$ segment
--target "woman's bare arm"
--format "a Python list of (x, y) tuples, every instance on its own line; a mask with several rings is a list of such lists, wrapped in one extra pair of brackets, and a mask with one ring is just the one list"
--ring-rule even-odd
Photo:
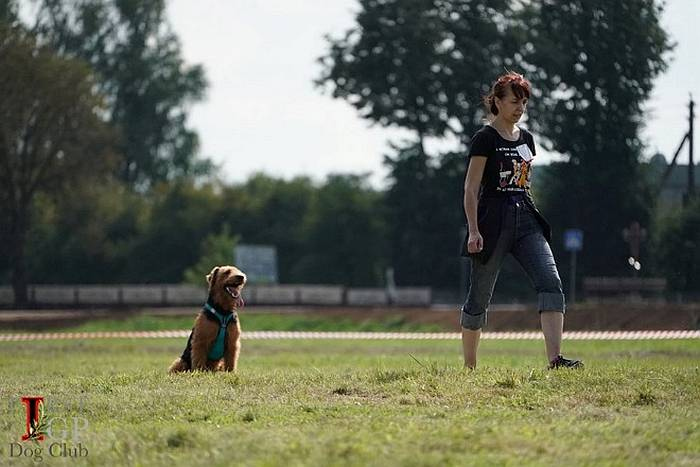
[(468, 248), (468, 253), (476, 253), (481, 251), (483, 247), (483, 240), (478, 229), (477, 214), (478, 196), (487, 158), (484, 156), (471, 156), (464, 186), (464, 209), (467, 219), (469, 231)]

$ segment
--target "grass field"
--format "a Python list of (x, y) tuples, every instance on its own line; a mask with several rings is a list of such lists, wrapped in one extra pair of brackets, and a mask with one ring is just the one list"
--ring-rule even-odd
[[(247, 313), (241, 318), (244, 331), (357, 331), (401, 331), (405, 332), (414, 331), (431, 332), (446, 331), (445, 327), (434, 323), (423, 323), (413, 322), (405, 315), (388, 313), (379, 319), (373, 317), (364, 319), (327, 317), (321, 316), (315, 313)], [(53, 328), (49, 331), (65, 331), (78, 332), (101, 331), (137, 331), (180, 330), (191, 329), (196, 313), (184, 316), (158, 316), (146, 314), (139, 314), (120, 319), (93, 319), (80, 324), (62, 327), (58, 329)], [(36, 330), (31, 327), (10, 329), (4, 328), (0, 322), (0, 333), (7, 333)], [(453, 313), (453, 321), (457, 324), (457, 313)]]
[[(434, 324), (410, 322), (406, 317), (399, 314), (388, 314), (381, 319), (373, 319), (357, 320), (349, 318), (335, 318), (331, 319), (312, 314), (298, 314), (246, 313), (241, 319), (244, 330), (253, 331), (264, 330), (287, 331), (413, 331), (435, 332), (444, 330), (439, 326)], [(195, 316), (159, 316), (139, 315), (125, 320), (92, 321), (79, 326), (76, 330), (86, 331), (103, 330), (152, 330), (191, 329)]]
[[(588, 367), (581, 371), (547, 371), (541, 341), (483, 341), (479, 368), (473, 372), (461, 369), (459, 341), (245, 341), (238, 373), (168, 375), (164, 370), (183, 348), (184, 339), (119, 340), (0, 342), (0, 465), (40, 465), (35, 456), (10, 457), (10, 448), (24, 432), (25, 416), (19, 396), (40, 394), (46, 398), (47, 418), (54, 418), (54, 437), (37, 445), (46, 465), (488, 465), (700, 465), (700, 342), (696, 340), (675, 341), (565, 341), (566, 353), (584, 359)], [(79, 445), (87, 451), (67, 451), (80, 457), (50, 456), (49, 447), (64, 431), (67, 448)], [(71, 417), (78, 417), (79, 439), (70, 432)]]

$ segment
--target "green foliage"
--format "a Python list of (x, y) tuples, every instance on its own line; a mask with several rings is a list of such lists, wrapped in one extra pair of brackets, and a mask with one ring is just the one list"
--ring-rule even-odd
[(361, 116), (385, 126), (398, 126), (416, 131), (420, 138), (432, 135), (441, 136), (448, 132), (467, 141), (480, 124), (481, 93), (485, 93), (491, 78), (512, 62), (513, 39), (505, 27), (513, 13), (507, 1), (460, 0), (456, 1), (434, 0), (360, 0), (355, 25), (340, 38), (327, 37), (329, 48), (328, 54), (319, 59), (324, 68), (316, 83), (331, 90), (333, 98), (343, 98), (356, 108)]
[(652, 194), (639, 164), (642, 148), (639, 134), (643, 120), (643, 104), (651, 92), (654, 79), (666, 69), (667, 54), (671, 49), (669, 37), (659, 24), (662, 8), (655, 0), (628, 0), (617, 2), (573, 0), (561, 2), (539, 0), (530, 3), (523, 11), (522, 21), (529, 26), (522, 39), (523, 68), (534, 68), (528, 75), (537, 92), (531, 103), (529, 124), (542, 136), (541, 143), (568, 156), (568, 162), (551, 166), (549, 183), (541, 188), (544, 211), (554, 225), (555, 235), (560, 236), (565, 228), (576, 227), (584, 229), (586, 245), (580, 255), (580, 272), (584, 275), (614, 275), (627, 273), (626, 257), (628, 250), (621, 233), (633, 220), (649, 227), (653, 202)]
[(16, 25), (18, 18), (18, 6), (15, 1), (7, 0), (0, 0), (0, 23), (10, 26)]
[(124, 283), (137, 279), (126, 275), (129, 264), (134, 261), (132, 253), (150, 223), (151, 206), (148, 201), (116, 181), (108, 183), (77, 187), (59, 197), (40, 196), (35, 203), (35, 218), (29, 234), (28, 265), (33, 283)]
[(396, 157), (387, 156), (384, 161), (390, 172), (386, 200), (391, 250), (391, 264), (395, 267), (397, 285), (430, 285), (440, 287), (456, 286), (460, 276), (460, 260), (459, 255), (463, 232), (464, 218), (461, 207), (462, 189), (465, 166), (464, 159), (458, 154), (447, 154), (436, 161), (422, 151), (418, 143), (401, 147), (395, 145)]
[(676, 291), (697, 293), (700, 289), (700, 199), (696, 195), (694, 200), (678, 211), (669, 213), (660, 217), (657, 235), (654, 242), (658, 260), (661, 268), (668, 280), (671, 287)]
[[(210, 162), (195, 160), (198, 143), (196, 134), (186, 127), (186, 106), (202, 98), (206, 83), (200, 66), (187, 67), (182, 60), (179, 42), (165, 21), (165, 1), (74, 1), (41, 0), (31, 9), (30, 26), (23, 26), (18, 19), (19, 2), (3, 1), (0, 5), (0, 108), (1, 119), (0, 158), (1, 269), (11, 268), (17, 304), (26, 302), (27, 267), (25, 263), (27, 235), (32, 235), (30, 267), (33, 281), (67, 282), (72, 281), (149, 280), (166, 277), (180, 278), (184, 267), (194, 262), (189, 256), (168, 265), (177, 271), (155, 272), (131, 256), (141, 253), (142, 213), (151, 208), (139, 200), (125, 205), (108, 203), (130, 201), (111, 180), (106, 185), (118, 192), (111, 198), (100, 186), (110, 172), (137, 191), (152, 189), (160, 182), (196, 177), (209, 172)], [(34, 225), (32, 208), (40, 218), (57, 222)], [(145, 234), (156, 231), (150, 225)], [(99, 179), (95, 187), (86, 186)]]
[(186, 126), (188, 106), (202, 99), (207, 85), (203, 68), (199, 65), (186, 65), (182, 57), (180, 42), (166, 20), (164, 0), (132, 0), (128, 1), (108, 0), (87, 0), (79, 2), (66, 2), (59, 0), (40, 0), (34, 26), (44, 41), (66, 56), (78, 57), (88, 62), (96, 74), (98, 88), (107, 98), (108, 107), (105, 113), (110, 124), (119, 130), (121, 135), (119, 149), (125, 158), (119, 168), (119, 177), (132, 187), (143, 190), (163, 181), (204, 174), (211, 170), (211, 162), (195, 159), (199, 144), (197, 134)]
[(42, 196), (35, 201), (36, 221), (30, 231), (29, 268), (32, 272), (32, 280), (38, 283), (179, 283), (183, 278), (197, 285), (214, 264), (232, 263), (233, 243), (271, 244), (277, 246), (280, 278), (284, 282), (326, 282), (331, 280), (344, 285), (383, 285), (383, 274), (387, 256), (385, 219), (383, 215), (383, 194), (367, 186), (364, 177), (335, 175), (317, 188), (307, 177), (287, 181), (258, 174), (239, 185), (198, 184), (184, 180), (155, 187), (149, 197), (144, 197), (117, 183), (82, 186), (53, 198)]
[(181, 183), (159, 186), (152, 197), (144, 198), (119, 183), (86, 186), (54, 199), (42, 197), (36, 203), (37, 218), (30, 233), (29, 265), (33, 281), (40, 283), (117, 283), (180, 282), (185, 269), (195, 264), (200, 258), (199, 248), (206, 236), (213, 232), (221, 231), (224, 221), (217, 217), (221, 201), (213, 186), (194, 187), (191, 183)]
[(307, 253), (305, 220), (312, 208), (312, 204), (318, 189), (308, 177), (297, 177), (289, 181), (275, 178), (259, 173), (251, 176), (246, 182), (236, 185), (230, 185), (222, 188), (222, 202), (219, 216), (231, 225), (232, 231), (240, 236), (241, 243), (270, 244), (277, 247), (279, 277), (281, 282), (304, 282), (305, 278), (298, 270), (297, 265), (303, 255)]
[(94, 81), (89, 69), (82, 61), (58, 57), (51, 49), (40, 44), (34, 36), (19, 27), (0, 23), (0, 90), (0, 175), (0, 251), (9, 257), (16, 302), (21, 305), (26, 301), (26, 254), (27, 234), (32, 224), (32, 208), (37, 195), (56, 196), (67, 190), (105, 179), (109, 169), (117, 160), (111, 151), (111, 134), (98, 116), (103, 108), (103, 101), (94, 91)]
[(287, 283), (341, 283), (347, 285), (382, 285), (385, 260), (385, 226), (382, 214), (382, 193), (368, 187), (363, 176), (347, 175), (331, 175), (321, 186), (315, 186), (308, 177), (298, 177), (288, 181), (256, 173), (243, 184), (225, 187), (222, 192), (222, 209), (220, 216), (230, 224), (233, 232), (240, 236), (240, 243), (269, 244), (277, 247), (280, 281)]
[(200, 257), (196, 264), (186, 269), (183, 277), (183, 281), (190, 284), (200, 286), (206, 283), (204, 278), (211, 270), (215, 265), (224, 265), (233, 264), (234, 252), (235, 246), (238, 242), (238, 237), (232, 235), (228, 225), (224, 225), (222, 231), (218, 234), (211, 234), (205, 237), (200, 248)]
[[(75, 190), (59, 198), (51, 199), (42, 196), (36, 203), (36, 221), (30, 233), (30, 268), (33, 280), (39, 283), (119, 283), (180, 282), (186, 269), (202, 260), (200, 250), (208, 235), (219, 239), (213, 232), (227, 232), (226, 219), (220, 217), (222, 200), (217, 188), (212, 185), (195, 186), (188, 181), (167, 185), (161, 185), (153, 191), (153, 196), (146, 198), (119, 184), (93, 185)], [(233, 260), (229, 253), (225, 262), (229, 263)]]
[[(540, 136), (541, 144), (568, 155), (569, 161), (549, 169), (551, 184), (535, 187), (558, 240), (564, 228), (579, 227), (585, 231), (587, 246), (581, 254), (579, 273), (591, 275), (626, 274), (627, 247), (620, 232), (634, 220), (649, 227), (653, 202), (651, 190), (639, 167), (642, 145), (639, 137), (643, 103), (651, 92), (653, 81), (666, 67), (666, 55), (671, 49), (669, 37), (659, 24), (662, 7), (654, 0), (628, 0), (616, 2), (572, 0), (564, 2), (541, 0), (513, 5), (476, 1), (443, 2), (438, 0), (392, 1), (361, 0), (355, 26), (340, 38), (329, 38), (329, 53), (320, 59), (324, 69), (317, 83), (357, 108), (361, 116), (386, 126), (394, 125), (417, 131), (418, 147), (398, 149), (423, 153), (424, 136), (454, 133), (466, 143), (481, 122), (480, 97), (486, 93), (489, 83), (506, 68), (522, 69), (535, 85), (529, 124)], [(392, 183), (387, 194), (394, 251), (392, 262), (397, 265), (397, 276), (427, 283), (428, 270), (438, 283), (450, 274), (428, 266), (430, 259), (448, 257), (434, 246), (454, 244), (448, 237), (435, 242), (435, 223), (429, 220), (443, 204), (433, 204), (428, 190), (437, 190), (435, 197), (445, 201), (458, 190), (451, 183), (431, 184), (431, 165), (437, 165), (421, 154), (401, 169), (392, 166)], [(444, 227), (458, 230), (451, 214), (441, 213), (449, 222)], [(409, 180), (414, 177), (415, 192), (401, 179)], [(405, 198), (407, 207), (399, 206)], [(461, 206), (454, 209), (461, 216)]]
[(305, 222), (305, 252), (298, 260), (295, 272), (309, 282), (318, 283), (342, 284), (350, 286), (382, 286), (384, 282), (384, 270), (386, 266), (386, 255), (385, 226), (381, 194), (368, 187), (366, 183), (366, 177), (359, 175), (329, 175), (324, 185), (320, 187)]
[[(622, 228), (634, 221), (650, 226), (652, 203), (648, 176), (639, 169), (641, 109), (656, 77), (665, 69), (670, 40), (658, 23), (662, 8), (654, 0), (592, 1), (575, 0), (518, 2), (471, 0), (360, 0), (355, 25), (342, 37), (330, 38), (317, 85), (354, 106), (362, 117), (385, 126), (399, 126), (416, 132), (415, 141), (396, 145), (385, 161), (389, 174), (386, 191), (369, 188), (362, 175), (333, 175), (318, 185), (306, 177), (283, 180), (257, 173), (241, 184), (201, 183), (210, 163), (197, 159), (197, 137), (186, 125), (186, 108), (202, 98), (207, 84), (201, 67), (184, 64), (179, 42), (165, 19), (165, 1), (86, 0), (78, 2), (39, 0), (31, 36), (19, 27), (17, 1), (0, 1), (0, 66), (0, 108), (5, 139), (0, 139), (0, 281), (9, 282), (11, 266), (20, 284), (29, 270), (33, 282), (179, 282), (185, 273), (199, 284), (205, 263), (216, 262), (231, 240), (277, 246), (281, 282), (329, 282), (347, 285), (383, 285), (385, 267), (394, 266), (397, 284), (457, 288), (464, 265), (458, 256), (463, 234), (462, 190), (465, 162), (461, 152), (430, 156), (424, 150), (425, 137), (451, 135), (466, 143), (482, 121), (481, 97), (503, 68), (521, 68), (535, 85), (528, 124), (539, 134), (538, 141), (568, 156), (568, 161), (536, 169), (535, 197), (554, 228), (554, 250), (561, 257), (561, 232), (568, 227), (584, 228), (586, 246), (578, 262), (581, 276), (627, 273)], [(696, 290), (695, 217), (689, 210), (667, 222), (657, 235), (656, 261), (678, 290)], [(499, 289), (513, 282), (517, 270), (506, 265)], [(110, 134), (100, 117), (119, 135), (116, 151), (109, 144)], [(29, 143), (12, 149), (8, 141), (21, 141), (24, 136)], [(124, 185), (101, 176), (110, 170)], [(527, 285), (517, 269), (518, 286)], [(52, 146), (52, 150), (41, 154), (36, 149)]]
[[(175, 183), (158, 185), (155, 189), (150, 200), (150, 215), (145, 229), (135, 238), (129, 260), (123, 273), (133, 281), (155, 283), (177, 283), (181, 281), (185, 270), (198, 262), (201, 258), (201, 246), (204, 239), (213, 232), (221, 232), (228, 220), (219, 216), (222, 209), (222, 200), (217, 188), (213, 185), (196, 186), (192, 181), (183, 180)], [(231, 225), (231, 231), (235, 234), (235, 226)]]

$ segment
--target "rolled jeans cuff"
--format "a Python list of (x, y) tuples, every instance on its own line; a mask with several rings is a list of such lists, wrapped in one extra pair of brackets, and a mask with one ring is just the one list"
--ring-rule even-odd
[(544, 311), (558, 311), (565, 314), (565, 301), (563, 293), (538, 293), (538, 308), (540, 313)]
[(478, 330), (483, 328), (486, 324), (487, 318), (487, 314), (485, 310), (478, 314), (469, 314), (464, 307), (461, 312), (460, 321), (461, 327), (465, 329), (474, 330)]

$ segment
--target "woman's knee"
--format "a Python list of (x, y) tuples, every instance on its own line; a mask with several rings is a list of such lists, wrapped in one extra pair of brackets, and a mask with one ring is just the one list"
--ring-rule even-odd
[(563, 288), (562, 283), (555, 263), (553, 261), (549, 264), (543, 265), (544, 267), (537, 268), (534, 272), (531, 277), (537, 293), (563, 293)]
[(535, 287), (537, 293), (550, 293), (559, 294), (563, 293), (563, 286), (558, 274), (552, 274), (536, 282)]
[(557, 311), (563, 313), (565, 313), (566, 304), (565, 299), (563, 292), (560, 290), (558, 291), (538, 292), (538, 308), (539, 312), (548, 311)]

